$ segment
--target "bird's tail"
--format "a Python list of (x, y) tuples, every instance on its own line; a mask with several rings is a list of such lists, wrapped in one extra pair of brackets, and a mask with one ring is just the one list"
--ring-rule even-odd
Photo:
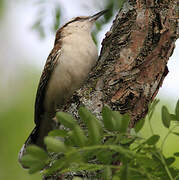
[(26, 152), (26, 147), (30, 145), (34, 145), (32, 144), (36, 145), (36, 140), (39, 135), (39, 128), (37, 125), (32, 131), (31, 133), (23, 145), (19, 153), (18, 158), (18, 159), (21, 164), (21, 160), (24, 155)]
[(25, 142), (21, 149), (19, 153), (18, 159), (21, 165), (22, 165), (21, 162), (22, 157), (25, 155), (27, 146), (32, 145), (36, 145), (44, 149), (45, 149), (44, 141), (44, 137), (48, 135), (49, 131), (51, 131), (55, 125), (55, 121), (52, 120), (52, 116), (51, 116), (47, 113), (46, 113), (42, 116), (42, 120), (40, 124), (39, 122), (39, 125), (36, 125), (36, 126), (31, 133)]

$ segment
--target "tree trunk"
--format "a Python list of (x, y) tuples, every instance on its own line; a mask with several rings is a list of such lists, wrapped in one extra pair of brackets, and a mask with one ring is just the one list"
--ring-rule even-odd
[(78, 120), (78, 115), (77, 111), (80, 106), (84, 105), (93, 113), (99, 116), (104, 105), (108, 105), (114, 110), (120, 111), (120, 113), (129, 113), (131, 116), (130, 128), (134, 126), (137, 121), (145, 116), (148, 110), (148, 104), (154, 99), (157, 94), (159, 89), (162, 85), (164, 79), (168, 72), (167, 63), (171, 55), (172, 55), (176, 40), (179, 36), (178, 19), (177, 4), (177, 0), (127, 0), (117, 15), (109, 32), (108, 31), (102, 43), (102, 47), (98, 62), (91, 72), (88, 79), (85, 83), (82, 88), (75, 92), (73, 96), (65, 106), (60, 110), (68, 112), (72, 113)]
[(124, 5), (122, 9), (117, 15), (109, 32), (106, 33), (106, 36), (102, 43), (102, 48), (97, 65), (95, 67), (90, 74), (88, 79), (81, 89), (77, 91), (69, 102), (65, 106), (62, 110), (72, 113), (76, 117), (79, 106), (84, 105), (90, 109), (93, 113), (100, 115), (102, 107), (106, 105), (110, 106), (113, 110), (117, 110), (123, 113), (128, 113), (132, 116), (131, 123), (131, 128), (140, 119), (146, 115), (148, 109), (148, 105), (154, 98), (157, 94), (159, 89), (162, 85), (164, 79), (168, 72), (167, 63), (173, 52), (175, 46), (175, 42), (179, 35), (179, 29), (177, 19), (177, 0), (154, 1), (155, 0), (128, 0)]

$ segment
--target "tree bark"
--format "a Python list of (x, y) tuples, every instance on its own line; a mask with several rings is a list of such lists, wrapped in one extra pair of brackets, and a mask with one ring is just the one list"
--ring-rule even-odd
[(62, 111), (68, 111), (78, 118), (77, 111), (80, 105), (84, 105), (95, 114), (100, 115), (102, 107), (106, 105), (110, 106), (113, 110), (117, 110), (121, 113), (129, 113), (131, 116), (131, 127), (133, 127), (137, 121), (145, 116), (148, 110), (148, 104), (154, 99), (157, 94), (159, 89), (162, 85), (164, 79), (168, 72), (167, 63), (173, 52), (175, 46), (175, 42), (179, 35), (177, 4), (177, 0), (166, 0), (162, 1), (148, 0), (128, 0), (120, 11), (116, 17), (110, 30), (106, 35), (102, 43), (102, 47), (98, 62), (90, 74), (88, 79), (81, 89), (75, 92), (73, 96), (67, 104), (62, 109)]
[(148, 104), (154, 99), (157, 94), (159, 89), (162, 85), (164, 79), (168, 72), (167, 63), (171, 55), (172, 55), (176, 40), (179, 36), (177, 0), (127, 0), (117, 15), (109, 32), (107, 32), (102, 44), (102, 49), (97, 64), (90, 73), (89, 77), (81, 89), (75, 92), (73, 96), (61, 110), (64, 111), (69, 112), (79, 120), (77, 110), (82, 105), (86, 106), (91, 112), (100, 117), (101, 110), (104, 105), (108, 105), (111, 109), (119, 111), (122, 113), (129, 113), (131, 116), (130, 128), (134, 126), (136, 122), (146, 116), (148, 109)]

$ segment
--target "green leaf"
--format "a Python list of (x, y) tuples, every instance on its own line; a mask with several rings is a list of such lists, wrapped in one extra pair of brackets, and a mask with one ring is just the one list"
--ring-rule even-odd
[(129, 124), (130, 118), (128, 114), (121, 115), (118, 111), (113, 111), (108, 108), (109, 107), (104, 107), (102, 111), (103, 120), (105, 128), (111, 131), (118, 131), (122, 133), (126, 133), (127, 129)]
[(99, 122), (99, 120), (97, 120), (95, 116), (85, 108), (83, 107), (81, 107), (78, 112), (80, 117), (84, 122), (88, 128), (88, 132), (90, 143), (94, 145), (96, 144), (100, 144), (101, 142), (102, 127), (101, 126)]
[(168, 157), (170, 158), (166, 158), (166, 160), (165, 160), (167, 165), (169, 166), (174, 163), (176, 159), (173, 157)]
[(125, 131), (123, 127), (121, 127), (125, 124), (121, 124), (126, 122), (123, 122), (123, 117), (119, 112), (115, 111), (111, 111), (111, 120), (113, 121), (114, 125), (114, 130), (117, 131), (122, 132), (120, 133), (124, 132), (125, 134)]
[(121, 180), (128, 180), (128, 164), (127, 163), (125, 164), (120, 168), (122, 169), (121, 172)]
[(64, 144), (68, 146), (75, 146), (79, 143), (76, 142), (75, 134), (74, 136), (74, 131), (70, 131), (69, 130), (68, 135), (65, 139), (65, 140)]
[(172, 121), (176, 121), (177, 119), (176, 115), (174, 114), (170, 114), (170, 117)]
[(158, 163), (159, 162), (155, 161), (154, 160), (144, 156), (137, 156), (136, 160), (137, 158), (137, 161), (138, 165), (139, 164), (143, 167), (150, 168), (154, 168), (158, 167)]
[(109, 168), (108, 166), (104, 168), (104, 170), (103, 174), (104, 180), (110, 180), (112, 176), (112, 172), (110, 166)]
[(177, 132), (172, 132), (173, 134), (179, 136), (179, 133)]
[(86, 162), (90, 161), (92, 159), (96, 156), (96, 152), (92, 150), (90, 151), (91, 150), (83, 152), (83, 157), (85, 161)]
[(74, 135), (73, 139), (70, 140), (76, 140), (72, 142), (76, 142), (76, 146), (77, 145), (81, 147), (84, 146), (87, 140), (87, 139), (84, 134), (82, 129), (81, 129), (77, 123), (70, 114), (62, 112), (58, 112), (57, 115), (57, 117), (58, 121), (66, 127), (72, 129), (72, 132)]
[(154, 135), (152, 136), (148, 139), (147, 139), (145, 143), (149, 145), (154, 145), (159, 141), (160, 137), (159, 135)]
[(134, 153), (126, 148), (123, 147), (119, 145), (93, 145), (95, 146), (84, 147), (84, 150), (93, 150), (95, 153), (95, 151), (97, 152), (101, 149), (103, 149), (115, 151), (120, 153), (126, 157), (130, 159), (133, 158), (134, 154)]
[(175, 112), (177, 121), (179, 121), (179, 100), (178, 100), (176, 105)]
[(29, 168), (29, 173), (32, 174), (41, 170), (46, 166), (46, 159), (44, 159), (40, 160), (38, 156), (37, 159), (35, 156), (28, 154), (26, 155), (24, 155), (21, 160), (21, 161), (24, 166)]
[(128, 124), (129, 126), (130, 116), (127, 114), (122, 115), (117, 111), (112, 111), (112, 118), (114, 122), (115, 126), (114, 125), (114, 130), (119, 131), (121, 133), (125, 133), (127, 132)]
[(46, 175), (50, 175), (57, 171), (58, 170), (59, 171), (66, 163), (66, 159), (64, 158), (60, 158), (62, 159), (55, 160), (52, 165), (51, 165), (49, 169), (45, 170), (44, 173)]
[(145, 122), (145, 118), (141, 118), (143, 119), (140, 119), (137, 123), (134, 128), (136, 133), (138, 133), (143, 127)]
[[(133, 158), (134, 155), (133, 152), (127, 149), (122, 146), (118, 145), (107, 145), (108, 148), (107, 149), (109, 148), (110, 149), (120, 153), (126, 157), (130, 159)], [(107, 148), (103, 148), (106, 146), (104, 145), (100, 147), (103, 149), (105, 149)]]
[(83, 130), (77, 125), (78, 126), (75, 126), (73, 130), (74, 134), (74, 137), (73, 137), (75, 140), (77, 146), (81, 147), (85, 146), (86, 142), (87, 142), (87, 138), (84, 134)]
[(68, 133), (68, 131), (59, 129), (57, 129), (50, 131), (48, 134), (48, 136), (53, 136), (56, 137), (54, 136), (66, 137)]
[(114, 131), (115, 129), (115, 124), (116, 126), (114, 119), (112, 117), (112, 113), (111, 109), (110, 109), (106, 106), (104, 106), (102, 110), (102, 114), (104, 125), (105, 128), (110, 131)]
[(113, 155), (117, 152), (106, 150), (98, 150), (98, 152), (96, 152), (96, 156), (98, 160), (99, 161), (104, 164), (111, 164), (111, 163), (113, 159)]
[(130, 119), (130, 118), (129, 114), (125, 114), (123, 115), (122, 116), (121, 124), (120, 128), (119, 128), (121, 133), (126, 133), (129, 125)]
[(78, 124), (76, 122), (70, 114), (63, 112), (58, 112), (56, 116), (57, 116), (58, 121), (63, 125), (68, 128), (72, 129)]
[(177, 175), (175, 179), (175, 180), (179, 180), (179, 175)]
[(171, 121), (170, 115), (167, 108), (164, 106), (162, 108), (162, 119), (163, 125), (167, 128), (171, 127), (170, 126), (170, 119)]
[(121, 142), (119, 143), (123, 145), (128, 144), (128, 145), (134, 142), (134, 138), (128, 137), (122, 136), (124, 137), (121, 137), (119, 142)]
[(67, 151), (67, 149), (63, 142), (60, 142), (62, 141), (55, 139), (57, 138), (51, 137), (47, 137), (49, 136), (45, 137), (44, 142), (46, 144), (47, 148), (50, 152), (60, 153), (61, 151), (63, 153)]
[[(72, 129), (71, 135), (72, 133), (73, 137), (71, 136), (70, 142), (69, 140), (67, 143), (67, 144), (72, 143), (74, 145), (76, 145), (82, 147), (86, 144), (87, 139), (86, 136), (85, 136), (83, 131), (77, 123), (73, 118), (72, 116), (68, 114), (63, 112), (59, 112), (58, 114), (57, 112), (57, 117), (60, 123), (62, 124), (66, 127)], [(67, 134), (67, 130), (65, 133), (65, 137)], [(68, 134), (69, 136), (69, 131)]]
[(130, 135), (133, 136), (137, 136), (137, 134), (134, 128), (131, 128), (130, 131)]
[(67, 161), (70, 165), (72, 162), (78, 163), (82, 163), (84, 160), (83, 154), (82, 153), (77, 151), (74, 149), (73, 149), (67, 153), (66, 154), (66, 163)]
[(28, 146), (26, 150), (27, 154), (28, 154), (38, 159), (43, 160), (41, 159), (45, 160), (48, 159), (48, 155), (44, 150), (39, 147), (34, 145), (29, 145), (31, 146)]
[(39, 162), (40, 160), (36, 158), (35, 157), (28, 154), (26, 155), (24, 155), (21, 160), (21, 163), (26, 167), (30, 167)]
[(45, 165), (44, 162), (39, 162), (30, 167), (29, 172), (29, 174), (33, 174), (43, 169)]
[(176, 152), (175, 151), (174, 156), (179, 157), (179, 152)]

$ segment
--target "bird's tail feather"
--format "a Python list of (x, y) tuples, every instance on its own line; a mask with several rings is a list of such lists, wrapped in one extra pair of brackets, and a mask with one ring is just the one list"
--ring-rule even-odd
[(48, 132), (52, 130), (54, 125), (54, 121), (52, 120), (52, 116), (51, 116), (47, 113), (46, 113), (42, 116), (42, 120), (40, 124), (35, 127), (25, 142), (21, 149), (19, 153), (18, 159), (21, 165), (22, 165), (21, 160), (24, 155), (25, 155), (27, 146), (32, 145), (36, 145), (44, 149), (45, 149), (44, 141), (44, 137), (48, 135)]
[(26, 148), (29, 144), (30, 145), (36, 144), (36, 140), (38, 136), (39, 132), (39, 128), (37, 125), (32, 131), (31, 133), (23, 145), (19, 153), (18, 158), (18, 159), (21, 164), (21, 160), (24, 155), (26, 152)]

